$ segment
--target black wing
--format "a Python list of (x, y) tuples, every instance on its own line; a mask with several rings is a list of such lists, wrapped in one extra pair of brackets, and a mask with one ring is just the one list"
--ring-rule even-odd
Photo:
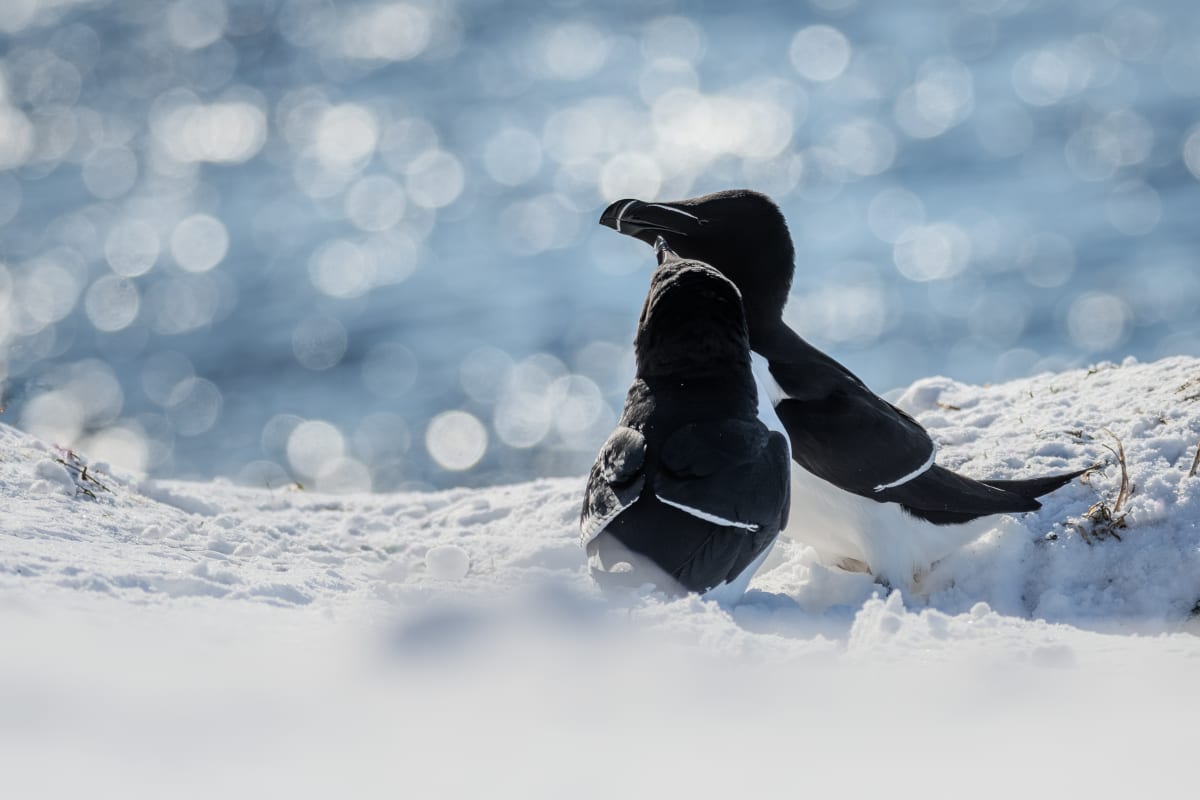
[(957, 524), (993, 513), (1011, 513), (1037, 510), (1042, 506), (1036, 498), (1060, 488), (1092, 468), (1028, 479), (975, 481), (935, 465), (926, 473), (909, 483), (886, 492), (883, 499), (901, 503), (913, 514), (936, 524)]
[(705, 591), (740, 575), (771, 544), (786, 523), (790, 485), (790, 468), (785, 437), (769, 433), (760, 423), (726, 420), (681, 426), (658, 449), (653, 477), (645, 475), (646, 449), (640, 433), (621, 427), (607, 441), (590, 475), (581, 528), (593, 576), (605, 585), (638, 585), (650, 581), (663, 590)]
[(790, 471), (786, 441), (782, 435), (770, 432), (759, 422), (728, 419), (685, 424), (665, 441), (661, 455), (663, 470), (656, 480), (655, 493), (664, 502), (705, 514), (745, 530), (777, 530), (786, 523), (790, 483)]
[(643, 467), (645, 456), (645, 439), (639, 431), (619, 425), (605, 442), (589, 474), (580, 521), (581, 543), (585, 545), (592, 540), (619, 514), (634, 503), (641, 493), (645, 482)]
[(774, 407), (791, 440), (793, 459), (810, 472), (844, 490), (875, 499), (893, 484), (925, 467), (934, 454), (934, 444), (925, 429), (910, 416), (873, 393), (851, 374), (826, 357), (830, 365), (817, 360), (809, 364), (770, 363), (770, 372), (787, 396)]

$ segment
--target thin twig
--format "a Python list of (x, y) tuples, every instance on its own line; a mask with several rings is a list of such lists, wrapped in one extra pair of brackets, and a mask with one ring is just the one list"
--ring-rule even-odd
[[(1123, 541), (1117, 530), (1126, 527), (1125, 514), (1122, 510), (1132, 493), (1132, 485), (1129, 479), (1125, 452), (1120, 438), (1107, 428), (1102, 428), (1115, 442), (1117, 448), (1102, 443), (1116, 458), (1121, 470), (1121, 483), (1117, 499), (1111, 509), (1103, 499), (1095, 503), (1084, 513), (1082, 520), (1078, 523), (1070, 523), (1078, 532), (1085, 543), (1092, 545), (1095, 541), (1110, 537)], [(1096, 464), (1092, 469), (1098, 469), (1100, 465)], [(1090, 469), (1083, 477), (1090, 474)]]
[(1117, 456), (1119, 465), (1121, 470), (1121, 483), (1119, 492), (1113, 508), (1113, 513), (1119, 513), (1130, 494), (1130, 483), (1127, 469), (1125, 452), (1121, 440), (1112, 431), (1107, 428), (1102, 428), (1107, 434), (1113, 438), (1117, 446), (1117, 450), (1113, 451), (1109, 448)]
[(76, 496), (83, 494), (96, 500), (96, 494), (87, 484), (95, 487), (103, 491), (111, 493), (111, 489), (95, 477), (95, 472), (89, 472), (89, 465), (71, 449), (58, 447), (58, 451), (63, 455), (53, 459), (65, 467), (71, 475), (76, 487)]
[(1193, 477), (1197, 475), (1198, 469), (1200, 469), (1200, 442), (1198, 442), (1196, 455), (1191, 465), (1189, 473), (1189, 477)]

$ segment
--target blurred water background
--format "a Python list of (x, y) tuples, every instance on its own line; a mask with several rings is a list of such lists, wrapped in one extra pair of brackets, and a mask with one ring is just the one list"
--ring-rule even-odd
[(159, 476), (214, 477), (277, 487), (293, 481), (332, 491), (478, 484), (584, 472), (614, 420), (632, 372), (630, 341), (652, 261), (650, 248), (595, 225), (603, 206), (620, 197), (672, 199), (743, 185), (774, 195), (789, 218), (799, 254), (789, 320), (881, 392), (933, 373), (981, 383), (1106, 359), (1200, 352), (1200, 16), (1188, 0), (1124, 3), (1108, 0), (817, 0), (765, 3), (444, 1), (216, 0), (3, 0), (0, 20), (0, 419), (119, 466)]

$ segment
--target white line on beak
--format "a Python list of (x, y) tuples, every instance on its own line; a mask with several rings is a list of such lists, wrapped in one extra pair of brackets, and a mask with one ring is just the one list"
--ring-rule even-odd
[(616, 218), (616, 229), (618, 233), (622, 232), (621, 225), (623, 215), (629, 207), (639, 201), (635, 200), (631, 200), (621, 207)]
[(677, 213), (695, 220), (699, 219), (698, 217), (683, 210), (660, 204), (647, 204), (651, 207), (657, 208)]

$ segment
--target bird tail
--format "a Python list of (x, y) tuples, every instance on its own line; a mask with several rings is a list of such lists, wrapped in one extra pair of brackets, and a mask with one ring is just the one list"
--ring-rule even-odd
[(1011, 480), (986, 480), (980, 481), (991, 487), (1016, 494), (1028, 499), (1033, 499), (1057, 490), (1076, 478), (1094, 469), (1100, 465), (1093, 465), (1081, 470), (1031, 479)]
[(938, 525), (959, 524), (981, 517), (999, 513), (1017, 513), (1037, 510), (1042, 506), (1036, 498), (1064, 485), (1088, 470), (1024, 480), (998, 480), (976, 481), (935, 465), (931, 469), (916, 479), (889, 490), (880, 500), (897, 502), (912, 515)]

